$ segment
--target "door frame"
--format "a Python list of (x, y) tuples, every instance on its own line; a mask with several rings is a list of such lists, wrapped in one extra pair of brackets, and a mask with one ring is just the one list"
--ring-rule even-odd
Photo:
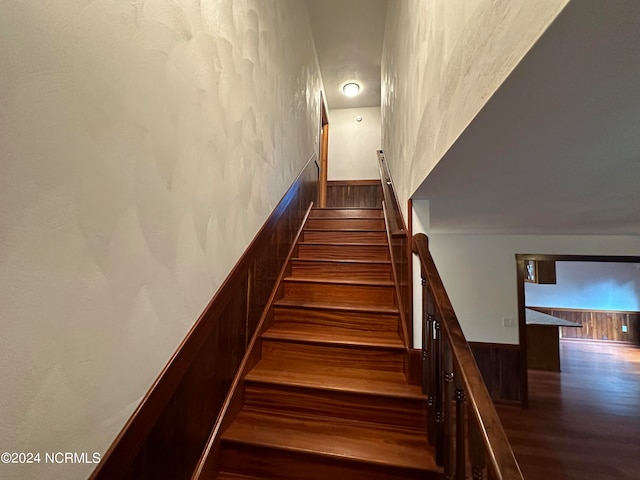
[(320, 131), (319, 135), (320, 139), (319, 152), (320, 163), (319, 168), (319, 180), (318, 203), (320, 208), (326, 208), (327, 192), (328, 149), (329, 129), (329, 120), (323, 92), (321, 90), (320, 95)]

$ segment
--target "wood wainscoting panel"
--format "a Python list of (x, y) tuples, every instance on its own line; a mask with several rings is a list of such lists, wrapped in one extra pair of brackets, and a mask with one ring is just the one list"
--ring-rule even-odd
[(316, 199), (318, 175), (314, 156), (312, 157), (246, 250), (149, 391), (90, 477), (95, 480), (127, 479), (136, 480), (146, 478), (178, 480), (191, 478), (263, 311), (290, 249), (310, 205)]
[(180, 479), (189, 477), (200, 456), (204, 443), (223, 403), (234, 376), (245, 352), (247, 331), (245, 321), (240, 321), (246, 316), (246, 298), (247, 292), (246, 275), (237, 283), (238, 293), (232, 296), (225, 309), (215, 320), (214, 328), (195, 358), (135, 459), (129, 470), (127, 478), (133, 479), (152, 478)]
[(560, 327), (561, 338), (607, 341), (640, 344), (640, 312), (628, 311), (611, 311), (541, 307), (526, 307), (540, 312), (580, 324), (583, 328)]
[(339, 180), (328, 181), (327, 194), (327, 207), (332, 208), (360, 207), (365, 208), (380, 208), (383, 198), (380, 180), (351, 180), (347, 181)]
[(422, 353), (421, 349), (408, 348), (407, 350), (405, 372), (406, 372), (407, 382), (411, 385), (421, 385), (423, 380), (422, 361), (423, 363)]
[(512, 404), (521, 402), (520, 373), (521, 366), (519, 345), (476, 342), (469, 342), (471, 349), (489, 392), (494, 402)]

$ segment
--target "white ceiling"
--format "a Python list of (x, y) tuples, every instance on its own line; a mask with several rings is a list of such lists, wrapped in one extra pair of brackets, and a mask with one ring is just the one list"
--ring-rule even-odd
[[(430, 200), (430, 227), (433, 232), (569, 234), (640, 234), (640, 0), (594, 1), (572, 0), (566, 8), (462, 134), (413, 196)], [(387, 0), (307, 0), (315, 42), (330, 109), (380, 105), (380, 65)], [(362, 95), (349, 99), (341, 94), (342, 84), (355, 79), (363, 86)]]
[[(313, 35), (323, 79), (329, 109), (380, 106), (381, 65), (382, 49), (388, 0), (307, 0)], [(360, 94), (354, 97), (347, 97), (342, 94), (342, 86), (349, 81), (356, 81), (361, 87)]]

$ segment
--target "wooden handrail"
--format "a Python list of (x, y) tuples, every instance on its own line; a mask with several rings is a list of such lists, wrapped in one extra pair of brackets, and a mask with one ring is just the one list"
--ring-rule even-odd
[(406, 235), (406, 230), (402, 217), (398, 207), (398, 201), (396, 197), (390, 172), (388, 165), (385, 159), (383, 151), (379, 150), (377, 152), (379, 169), (382, 186), (384, 202), (392, 212), (389, 216), (389, 225), (391, 236)]
[(382, 151), (378, 149), (377, 154), (383, 197), (382, 201), (386, 228), (390, 250), (390, 256), (393, 268), (393, 273), (402, 324), (401, 330), (405, 344), (409, 349), (413, 344), (413, 330), (410, 263), (411, 257), (410, 239), (394, 189), (389, 168)]
[[(438, 404), (445, 410), (428, 413), (437, 417), (429, 424), (443, 424), (439, 434), (433, 436), (437, 454), (441, 452), (441, 460), (452, 479), (454, 470), (458, 469), (456, 478), (465, 478), (465, 472), (461, 472), (462, 465), (466, 465), (466, 455), (461, 438), (447, 438), (447, 434), (452, 435), (453, 428), (447, 422), (452, 423), (450, 392), (454, 382), (456, 397), (456, 435), (468, 438), (468, 449), (474, 478), (483, 478), (480, 472), (484, 469), (485, 458), (490, 477), (499, 480), (522, 480), (523, 476), (467, 341), (461, 328), (428, 247), (428, 237), (423, 234), (413, 235), (413, 253), (419, 257), (423, 282), (423, 324), (424, 332), (423, 359), (425, 371), (425, 388), (429, 397), (430, 410)], [(464, 412), (463, 407), (466, 402), (469, 408), (469, 435), (465, 435), (463, 423)], [(458, 446), (455, 450), (456, 458), (446, 458), (452, 451), (454, 444)]]

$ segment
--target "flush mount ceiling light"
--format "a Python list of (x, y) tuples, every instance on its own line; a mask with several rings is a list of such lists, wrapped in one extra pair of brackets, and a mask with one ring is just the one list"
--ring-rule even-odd
[(351, 97), (355, 96), (359, 93), (360, 87), (357, 83), (351, 82), (346, 84), (343, 87), (343, 92), (346, 96)]

